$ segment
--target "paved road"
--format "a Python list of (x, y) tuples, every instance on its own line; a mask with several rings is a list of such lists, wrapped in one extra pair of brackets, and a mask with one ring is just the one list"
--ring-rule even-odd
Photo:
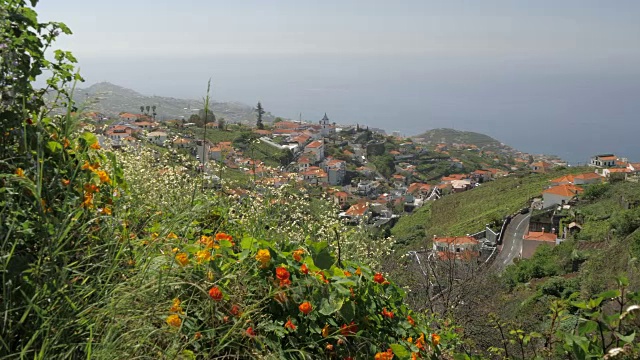
[(502, 249), (495, 259), (492, 267), (498, 270), (498, 272), (502, 272), (509, 264), (512, 264), (514, 258), (519, 256), (522, 248), (523, 236), (528, 228), (530, 213), (526, 214), (519, 214), (515, 216), (505, 230), (505, 236), (504, 236)]

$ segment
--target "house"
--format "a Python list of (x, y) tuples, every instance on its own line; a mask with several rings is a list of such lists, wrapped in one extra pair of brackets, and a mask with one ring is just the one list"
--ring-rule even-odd
[(640, 163), (635, 163), (629, 162), (627, 165), (627, 169), (629, 169), (630, 170), (632, 174), (639, 174), (640, 172)]
[(369, 204), (365, 203), (359, 203), (351, 206), (347, 211), (340, 215), (347, 218), (352, 222), (359, 223), (367, 220), (371, 212), (369, 208)]
[(531, 164), (529, 166), (532, 172), (539, 173), (546, 173), (550, 171), (552, 169), (553, 165), (547, 162), (543, 161), (539, 161)]
[(133, 124), (136, 124), (134, 125), (143, 129), (153, 129), (159, 126), (158, 125), (158, 124), (154, 122), (146, 121), (137, 121)]
[(454, 180), (450, 182), (453, 192), (461, 192), (469, 190), (473, 188), (474, 184), (471, 180), (467, 179), (462, 179), (464, 180)]
[(545, 208), (550, 206), (557, 205), (569, 202), (571, 200), (579, 194), (583, 192), (583, 188), (574, 185), (566, 184), (564, 185), (557, 185), (543, 191), (543, 205)]
[(328, 177), (326, 172), (322, 169), (313, 165), (306, 170), (301, 173), (305, 182), (309, 184), (319, 185), (320, 184), (326, 184), (328, 181)]
[(298, 129), (301, 125), (300, 123), (288, 121), (281, 121), (273, 124), (274, 129), (283, 129), (294, 130)]
[(349, 193), (342, 191), (337, 191), (332, 194), (332, 198), (335, 204), (341, 207), (345, 206), (348, 200)]
[(360, 195), (366, 196), (367, 195), (373, 191), (374, 187), (373, 183), (370, 181), (360, 181), (357, 186), (357, 188), (356, 192)]
[(311, 162), (308, 157), (304, 156), (303, 156), (299, 158), (297, 162), (299, 170), (300, 171), (305, 171), (310, 167), (311, 163)]
[(598, 174), (594, 172), (585, 173), (574, 175), (567, 175), (563, 176), (550, 180), (552, 185), (566, 185), (570, 184), (577, 185), (593, 184), (602, 182), (602, 177)]
[(136, 131), (133, 126), (123, 125), (115, 125), (108, 128), (105, 132), (105, 136), (115, 142), (113, 143), (118, 143), (125, 138), (132, 136)]
[(316, 162), (316, 163), (322, 161), (324, 158), (324, 141), (320, 140), (316, 140), (307, 145), (304, 149), (304, 153), (309, 155), (311, 161)]
[(450, 237), (436, 237), (434, 234), (433, 243), (433, 250), (440, 260), (457, 260), (468, 261), (477, 259), (480, 255), (480, 249), (481, 245), (479, 241), (470, 236)]
[(330, 185), (342, 185), (346, 174), (346, 162), (341, 160), (333, 159), (327, 161), (325, 166), (325, 170), (328, 176), (328, 181)]
[(448, 176), (446, 176), (441, 178), (441, 183), (444, 184), (450, 184), (452, 181), (457, 180), (464, 180), (468, 178), (469, 177), (465, 174), (452, 174)]
[(192, 140), (185, 138), (177, 138), (172, 142), (174, 147), (183, 149), (191, 147), (192, 143)]
[(628, 175), (632, 172), (630, 169), (626, 168), (606, 168), (602, 170), (602, 175), (607, 178), (611, 178), (611, 174), (620, 174), (620, 176), (626, 180)]
[(590, 166), (601, 168), (607, 167), (611, 167), (616, 166), (616, 162), (617, 158), (614, 154), (601, 154), (595, 156), (591, 158), (589, 165)]
[(523, 242), (522, 249), (520, 254), (521, 258), (528, 259), (532, 257), (538, 247), (542, 245), (556, 246), (561, 242), (553, 232), (545, 232), (543, 227), (542, 232), (527, 232), (523, 237)]
[(148, 140), (159, 146), (163, 146), (165, 142), (167, 139), (167, 133), (162, 131), (155, 131), (151, 132), (148, 132), (146, 136)]
[(394, 185), (397, 189), (406, 185), (406, 180), (405, 176), (398, 174), (394, 174), (392, 177), (394, 182)]
[(491, 171), (487, 170), (475, 170), (471, 175), (476, 181), (482, 183), (491, 180), (491, 179), (493, 175)]

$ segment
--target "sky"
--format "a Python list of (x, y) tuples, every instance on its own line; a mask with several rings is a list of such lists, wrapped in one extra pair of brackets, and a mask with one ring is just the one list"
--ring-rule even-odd
[(42, 19), (65, 22), (75, 33), (58, 41), (58, 47), (74, 52), (87, 85), (105, 80), (145, 94), (189, 98), (202, 98), (208, 78), (212, 79), (214, 99), (254, 104), (260, 101), (273, 115), (316, 121), (326, 112), (337, 123), (362, 123), (411, 136), (439, 126), (485, 133), (526, 152), (556, 154), (574, 163), (586, 161), (594, 153), (613, 152), (640, 162), (640, 146), (636, 142), (640, 128), (640, 1), (548, 0), (525, 1), (473, 0), (408, 1), (354, 0), (297, 1), (273, 0), (226, 1), (182, 0), (130, 1), (42, 0), (36, 9)]

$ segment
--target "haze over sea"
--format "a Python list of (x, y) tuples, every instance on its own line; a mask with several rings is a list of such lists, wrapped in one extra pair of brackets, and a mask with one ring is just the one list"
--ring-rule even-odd
[[(378, 1), (328, 1), (320, 6), (279, 0), (269, 5), (254, 1), (238, 4), (190, 1), (183, 4), (163, 0), (149, 8), (138, 2), (111, 1), (108, 6), (71, 0), (63, 5), (43, 2), (40, 10), (43, 17), (65, 21), (77, 34), (59, 44), (77, 54), (81, 70), (88, 84), (105, 80), (150, 95), (202, 98), (208, 78), (212, 78), (213, 98), (255, 104), (258, 100), (274, 115), (312, 121), (320, 119), (325, 111), (337, 123), (362, 123), (411, 136), (432, 128), (447, 127), (484, 133), (526, 152), (555, 154), (573, 163), (584, 162), (595, 153), (610, 152), (640, 162), (640, 21), (640, 2), (619, 1), (614, 8), (601, 1), (544, 1), (531, 5), (489, 0), (481, 5), (457, 2), (406, 1), (395, 4)], [(73, 17), (74, 12), (96, 14), (88, 19)]]

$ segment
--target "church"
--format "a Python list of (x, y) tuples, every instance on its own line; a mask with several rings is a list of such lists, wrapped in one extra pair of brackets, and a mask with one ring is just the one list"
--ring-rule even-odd
[(319, 123), (321, 127), (321, 135), (324, 136), (328, 136), (334, 134), (335, 134), (336, 130), (335, 125), (330, 123), (326, 113), (325, 113), (323, 118), (319, 121)]

